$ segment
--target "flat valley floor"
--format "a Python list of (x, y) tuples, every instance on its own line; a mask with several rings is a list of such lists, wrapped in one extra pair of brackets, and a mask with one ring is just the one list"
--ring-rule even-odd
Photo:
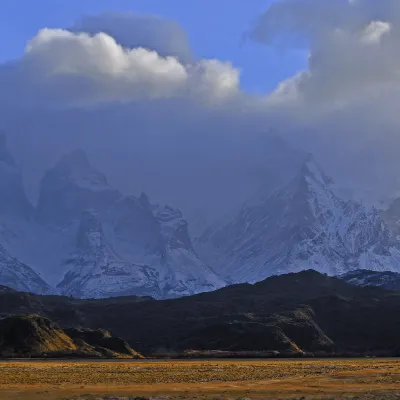
[(26, 400), (102, 399), (109, 397), (120, 397), (124, 398), (165, 396), (171, 399), (180, 398), (235, 399), (239, 398), (258, 399), (400, 399), (400, 359), (362, 359), (298, 360), (218, 360), (196, 361), (6, 361), (0, 361), (0, 400)]

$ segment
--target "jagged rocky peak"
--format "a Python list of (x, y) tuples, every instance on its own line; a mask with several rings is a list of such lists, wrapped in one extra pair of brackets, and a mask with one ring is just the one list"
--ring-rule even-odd
[(326, 175), (322, 169), (315, 160), (312, 154), (306, 153), (302, 157), (297, 170), (295, 170), (292, 176), (285, 185), (280, 188), (282, 191), (289, 192), (293, 192), (305, 194), (314, 193), (319, 190), (326, 191), (333, 191), (333, 186), (334, 182), (332, 178)]
[[(285, 224), (298, 228), (298, 234), (302, 236), (309, 233), (308, 225), (309, 227), (317, 217), (326, 219), (332, 214), (323, 214), (323, 208), (332, 205), (337, 201), (331, 187), (333, 182), (331, 178), (326, 176), (322, 170), (315, 161), (312, 154), (302, 153), (296, 169), (285, 175), (281, 185), (277, 186), (262, 185), (257, 193), (248, 201), (244, 205), (239, 212), (240, 216), (239, 220), (244, 224), (251, 226), (260, 225), (260, 235), (263, 236), (263, 230), (267, 231), (269, 226), (275, 222), (278, 228)], [(262, 222), (267, 215), (269, 220), (268, 225), (264, 226), (265, 222)], [(276, 213), (271, 211), (276, 209)]]
[(4, 133), (0, 133), (0, 214), (8, 218), (20, 218), (27, 219), (33, 214), (33, 208), (27, 197), (23, 186), (22, 175), (7, 147), (6, 136)]
[(155, 217), (153, 212), (153, 208), (147, 196), (142, 194), (138, 199), (132, 196), (126, 196), (118, 200), (113, 206), (111, 212), (115, 234), (120, 241), (127, 243), (146, 253), (159, 253), (163, 246), (163, 238), (161, 234), (160, 224)]
[(221, 225), (213, 227), (205, 232), (200, 239), (196, 248), (203, 259), (207, 260), (214, 269), (227, 279), (231, 277), (234, 282), (253, 282), (261, 280), (270, 275), (298, 271), (311, 268), (334, 275), (360, 268), (379, 270), (400, 270), (400, 244), (390, 233), (375, 209), (366, 207), (356, 202), (343, 200), (336, 193), (336, 187), (309, 154), (302, 161), (298, 169), (285, 184), (275, 188), (264, 187)]
[[(327, 218), (331, 217), (331, 209), (324, 216), (322, 215), (329, 207), (334, 207), (339, 200), (336, 196), (333, 186), (333, 179), (327, 176), (316, 162), (310, 153), (304, 159), (298, 174), (282, 191), (280, 195), (291, 201), (292, 211), (292, 217), (296, 219), (313, 218)], [(325, 223), (330, 223), (326, 219)]]
[(167, 243), (170, 248), (175, 249), (182, 248), (193, 252), (193, 246), (190, 238), (187, 221), (183, 217), (182, 212), (178, 209), (174, 209), (167, 205), (168, 206), (160, 207), (156, 208), (156, 212), (155, 215), (161, 226), (162, 233)]
[(311, 154), (301, 150), (295, 150), (291, 148), (280, 139), (278, 138), (269, 145), (270, 150), (266, 154), (259, 170), (259, 176), (260, 185), (253, 195), (244, 203), (250, 206), (260, 206), (267, 201), (270, 197), (280, 193), (290, 197), (297, 196), (301, 194), (305, 195), (319, 188), (325, 187), (330, 190), (333, 186), (333, 180), (324, 173)]
[(109, 185), (105, 176), (91, 165), (84, 151), (80, 150), (76, 150), (60, 158), (62, 159), (51, 169), (47, 171), (41, 182), (39, 200), (36, 215), (38, 220), (42, 222), (59, 225), (67, 224), (74, 220), (79, 220), (83, 211), (87, 209), (93, 209), (99, 212), (103, 212), (122, 195)]
[(82, 249), (95, 248), (103, 245), (105, 240), (102, 225), (100, 220), (99, 215), (95, 210), (91, 209), (83, 211), (78, 231), (77, 236), (77, 248)]

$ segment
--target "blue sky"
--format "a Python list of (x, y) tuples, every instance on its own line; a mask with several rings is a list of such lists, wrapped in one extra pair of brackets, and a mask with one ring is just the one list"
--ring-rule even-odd
[(0, 41), (0, 63), (18, 57), (23, 53), (26, 42), (36, 34), (42, 27), (57, 28), (67, 28), (83, 15), (100, 13), (106, 11), (128, 11), (137, 13), (158, 15), (178, 22), (188, 34), (190, 42), (196, 56), (200, 58), (217, 58), (224, 61), (230, 61), (242, 70), (242, 85), (245, 90), (253, 92), (267, 92), (273, 89), (279, 81), (292, 75), (297, 71), (305, 67), (305, 53), (270, 48), (244, 40), (245, 32), (251, 28), (253, 22), (269, 7), (273, 0), (155, 0), (0, 0), (0, 36), (8, 39)]

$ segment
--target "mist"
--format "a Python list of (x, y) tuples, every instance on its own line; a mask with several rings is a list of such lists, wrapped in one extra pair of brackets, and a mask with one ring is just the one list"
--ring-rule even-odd
[[(93, 165), (106, 174), (111, 184), (125, 193), (137, 195), (144, 191), (156, 202), (164, 202), (180, 208), (189, 215), (199, 210), (215, 218), (244, 201), (263, 183), (263, 172), (276, 173), (265, 161), (271, 151), (270, 139), (278, 135), (291, 146), (312, 152), (329, 175), (353, 197), (376, 204), (394, 195), (400, 188), (398, 151), (399, 147), (397, 104), (399, 100), (400, 40), (400, 7), (396, 1), (294, 0), (278, 1), (261, 16), (250, 38), (269, 46), (282, 46), (288, 51), (307, 48), (309, 52), (308, 69), (277, 85), (276, 91), (262, 95), (247, 94), (241, 87), (239, 70), (226, 61), (197, 59), (190, 47), (185, 32), (176, 24), (158, 17), (129, 15), (111, 13), (84, 17), (69, 29), (43, 29), (28, 43), (23, 58), (0, 66), (0, 128), (6, 132), (11, 150), (22, 169), (29, 198), (35, 203), (41, 177), (64, 153), (79, 148), (86, 150)], [(285, 169), (285, 159), (278, 166)]]

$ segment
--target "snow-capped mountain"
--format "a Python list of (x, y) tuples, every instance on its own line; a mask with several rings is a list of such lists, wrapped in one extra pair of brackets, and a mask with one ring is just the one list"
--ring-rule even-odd
[[(187, 224), (179, 211), (168, 207), (162, 208), (150, 204), (146, 196), (142, 194), (138, 199), (131, 197), (123, 198), (114, 205), (107, 218), (103, 218), (103, 223), (98, 212), (91, 210), (83, 212), (76, 238), (76, 248), (65, 261), (68, 271), (57, 287), (62, 293), (76, 297), (96, 298), (129, 295), (151, 296), (155, 298), (170, 298), (212, 290), (224, 285), (223, 281), (217, 277), (213, 271), (200, 261), (193, 249), (187, 230)], [(114, 218), (117, 214), (122, 218)], [(124, 221), (121, 216), (125, 215)]]
[(333, 275), (337, 275), (360, 269), (380, 271), (400, 271), (400, 240), (384, 221), (399, 221), (400, 217), (393, 205), (389, 219), (375, 209), (350, 200), (343, 199), (333, 180), (325, 175), (311, 156), (300, 151), (288, 149), (282, 141), (272, 143), (263, 162), (256, 172), (258, 177), (265, 177), (259, 191), (235, 212), (221, 219), (201, 234), (193, 245), (188, 224), (178, 209), (153, 204), (147, 195), (125, 196), (111, 186), (104, 175), (91, 165), (84, 151), (75, 151), (65, 156), (46, 173), (41, 183), (38, 205), (34, 207), (30, 204), (23, 189), (21, 173), (6, 147), (4, 138), (0, 138), (0, 284), (41, 293), (55, 292), (78, 297), (94, 298), (127, 295), (148, 295), (157, 298), (173, 298), (217, 289), (228, 283), (259, 281), (271, 275), (313, 269)]
[(163, 238), (162, 265), (161, 273), (163, 284), (163, 291), (168, 293), (169, 297), (183, 296), (187, 292), (198, 293), (200, 287), (202, 291), (211, 291), (218, 287), (226, 286), (226, 282), (216, 275), (214, 271), (200, 259), (194, 249), (189, 235), (187, 222), (184, 220), (180, 211), (167, 207), (160, 207), (156, 206), (154, 209), (155, 216), (161, 228), (161, 233)]
[(231, 282), (256, 282), (271, 275), (310, 269), (334, 275), (361, 268), (382, 271), (387, 270), (400, 271), (400, 243), (391, 233), (380, 217), (379, 212), (372, 208), (367, 208), (356, 202), (343, 200), (335, 192), (335, 184), (318, 166), (311, 155), (305, 155), (299, 169), (291, 175), (286, 174), (283, 180), (274, 185), (265, 185), (256, 196), (243, 205), (239, 211), (226, 219), (223, 223), (206, 230), (196, 244), (196, 248), (201, 256), (223, 277)]
[(69, 270), (57, 287), (62, 293), (75, 297), (85, 297), (96, 298), (129, 295), (149, 295), (160, 298), (162, 294), (158, 286), (158, 277), (156, 271), (149, 265), (136, 265), (126, 261), (117, 255), (105, 238), (101, 221), (97, 212), (93, 210), (89, 210), (83, 213), (78, 230), (76, 240), (76, 249), (65, 262)]
[(20, 291), (30, 292), (44, 294), (54, 294), (55, 292), (33, 269), (17, 260), (17, 259), (11, 256), (4, 247), (0, 245), (0, 284), (14, 289)]
[(340, 275), (337, 277), (343, 280), (350, 284), (366, 287), (367, 286), (372, 286), (381, 287), (389, 290), (400, 291), (400, 273), (393, 272), (389, 271), (380, 272), (376, 271), (364, 270), (357, 270), (349, 272), (343, 275)]
[[(66, 155), (51, 169), (47, 171), (41, 183), (37, 208), (31, 206), (25, 196), (19, 171), (2, 141), (0, 145), (0, 172), (7, 171), (0, 176), (0, 187), (12, 189), (7, 196), (0, 197), (0, 216), (3, 212), (9, 217), (0, 219), (0, 242), (12, 257), (14, 264), (29, 265), (38, 276), (25, 274), (28, 284), (39, 293), (47, 291), (47, 287), (42, 290), (35, 282), (42, 277), (60, 293), (77, 297), (103, 297), (127, 295), (148, 295), (158, 298), (183, 296), (216, 289), (226, 284), (211, 269), (200, 260), (192, 246), (187, 224), (179, 210), (153, 205), (145, 194), (138, 197), (124, 196), (109, 185), (105, 176), (91, 165), (85, 153), (79, 150)], [(0, 283), (19, 289), (16, 283), (12, 284), (11, 279), (2, 279), (0, 274)], [(12, 213), (9, 207), (15, 207)]]

